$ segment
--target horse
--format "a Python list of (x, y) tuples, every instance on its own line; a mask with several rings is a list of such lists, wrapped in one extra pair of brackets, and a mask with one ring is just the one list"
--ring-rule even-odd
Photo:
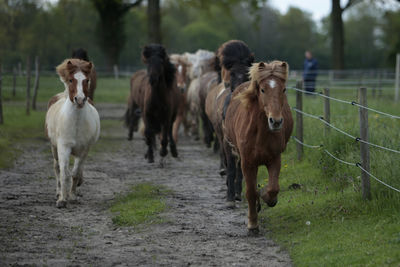
[[(237, 40), (230, 40), (219, 47), (217, 51), (217, 67), (219, 84), (215, 84), (214, 86), (207, 95), (205, 105), (205, 111), (211, 123), (219, 144), (223, 144), (223, 136), (222, 125), (224, 114), (224, 110), (229, 102), (232, 93), (239, 84), (248, 81), (248, 69), (254, 60), (254, 56), (248, 47), (244, 42)], [(224, 151), (221, 146), (219, 150), (220, 158), (220, 176), (224, 175), (226, 172), (226, 161)], [(236, 199), (241, 200), (241, 179), (240, 175), (237, 179), (236, 194)], [(230, 194), (228, 194), (228, 207), (233, 207), (234, 202)]]
[[(88, 98), (90, 98), (93, 102), (94, 98), (94, 93), (96, 89), (97, 83), (97, 73), (93, 65), (92, 68), (89, 87)], [(85, 49), (79, 48), (75, 50), (73, 50), (71, 58), (84, 60), (85, 61), (90, 62), (87, 51)]]
[(130, 87), (130, 96), (128, 102), (128, 107), (125, 116), (125, 122), (129, 129), (128, 139), (131, 140), (133, 136), (133, 131), (137, 131), (138, 123), (141, 116), (145, 126), (145, 141), (148, 148), (145, 157), (149, 163), (154, 162), (153, 148), (155, 145), (155, 135), (161, 133), (161, 148), (160, 153), (162, 165), (163, 158), (168, 154), (167, 146), (169, 141), (172, 156), (177, 158), (178, 154), (175, 142), (172, 135), (172, 127), (178, 111), (179, 94), (175, 78), (175, 67), (170, 61), (166, 51), (162, 45), (156, 44), (149, 44), (144, 47), (142, 53), (142, 62), (147, 65), (147, 70), (140, 70), (131, 76)]
[(175, 77), (180, 95), (178, 111), (177, 116), (173, 125), (173, 136), (175, 143), (177, 143), (180, 124), (183, 123), (185, 131), (187, 134), (189, 126), (187, 122), (186, 115), (188, 110), (187, 95), (187, 88), (189, 84), (189, 78), (188, 71), (191, 65), (188, 61), (185, 56), (177, 54), (170, 55), (170, 60), (174, 65), (177, 71), (176, 72)]
[[(215, 53), (205, 50), (200, 49), (194, 54), (188, 53), (184, 53), (184, 55), (190, 63), (191, 65), (188, 72), (190, 80), (191, 81), (189, 87), (187, 95), (187, 100), (189, 107), (189, 114), (191, 118), (191, 123), (192, 133), (195, 137), (195, 139), (199, 139), (199, 116), (203, 118), (201, 112), (201, 98), (200, 96), (201, 76), (207, 72), (214, 71), (215, 61)], [(204, 128), (207, 124), (206, 125), (203, 120), (203, 133), (205, 134), (204, 141), (208, 146), (211, 142), (207, 136), (208, 132), (208, 128)]]
[[(46, 133), (51, 143), (51, 148), (54, 161), (54, 169), (57, 183), (56, 190), (57, 197), (56, 206), (59, 208), (65, 208), (68, 200), (73, 201), (77, 200), (76, 187), (81, 185), (83, 181), (83, 164), (87, 156), (90, 146), (98, 140), (100, 132), (100, 121), (98, 113), (89, 97), (89, 87), (93, 63), (78, 59), (67, 59), (57, 67), (56, 70), (65, 87), (65, 91), (52, 97), (49, 102), (45, 121)], [(75, 157), (72, 173), (69, 170), (69, 163), (71, 155)]]
[[(293, 129), (293, 121), (285, 92), (285, 85), (288, 75), (288, 63), (280, 61), (274, 61), (269, 63), (262, 62), (253, 64), (249, 71), (250, 81), (239, 86), (233, 94), (233, 98), (227, 109), (223, 125), (224, 137), (224, 147), (227, 159), (228, 177), (228, 184), (232, 185), (235, 178), (235, 172), (242, 170), (246, 184), (246, 197), (248, 201), (248, 231), (253, 232), (258, 232), (257, 212), (261, 209), (260, 196), (271, 208), (277, 204), (277, 196), (279, 192), (279, 176), (281, 164), (281, 154), (285, 149)], [(268, 169), (269, 177), (267, 186), (257, 193), (257, 172), (260, 165), (265, 165)], [(228, 194), (233, 195), (232, 189), (228, 189)], [(239, 169), (235, 168), (237, 160), (239, 164)]]

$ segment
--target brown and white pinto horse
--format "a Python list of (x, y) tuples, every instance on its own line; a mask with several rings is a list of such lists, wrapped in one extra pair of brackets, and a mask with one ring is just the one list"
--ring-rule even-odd
[(169, 142), (172, 156), (177, 158), (178, 154), (175, 142), (172, 135), (172, 128), (178, 111), (179, 95), (175, 79), (175, 68), (171, 62), (164, 47), (158, 44), (149, 44), (144, 47), (142, 53), (142, 60), (147, 66), (147, 70), (141, 70), (133, 74), (131, 81), (131, 91), (125, 116), (125, 122), (129, 129), (128, 139), (132, 139), (133, 131), (137, 130), (139, 118), (142, 117), (145, 127), (145, 139), (148, 149), (145, 155), (149, 163), (154, 162), (154, 157), (153, 150), (156, 141), (155, 136), (161, 132), (161, 146), (160, 155), (163, 159), (168, 153), (167, 147)]
[(170, 55), (170, 60), (174, 65), (176, 69), (176, 73), (175, 76), (177, 85), (180, 95), (179, 100), (179, 104), (177, 116), (173, 125), (173, 136), (175, 143), (177, 143), (178, 137), (179, 128), (182, 122), (186, 133), (187, 133), (189, 126), (187, 122), (186, 117), (188, 109), (187, 96), (187, 91), (189, 83), (189, 76), (188, 72), (190, 67), (190, 63), (187, 60), (185, 56), (177, 54)]
[[(94, 65), (92, 65), (92, 70), (90, 74), (90, 80), (88, 92), (88, 98), (93, 101), (94, 101), (94, 93), (96, 89), (97, 83), (97, 73), (95, 69)], [(88, 62), (90, 62), (87, 51), (85, 49), (79, 48), (72, 52), (72, 58), (84, 60)]]
[[(46, 116), (46, 131), (51, 143), (52, 152), (54, 160), (54, 168), (57, 184), (57, 199), (56, 206), (59, 208), (65, 207), (68, 200), (73, 201), (77, 199), (76, 191), (76, 187), (81, 185), (83, 181), (83, 165), (89, 150), (90, 146), (98, 140), (100, 132), (100, 122), (98, 112), (90, 102), (89, 95), (89, 88), (91, 73), (94, 64), (78, 59), (67, 59), (56, 68), (57, 72), (65, 86), (65, 91), (51, 98), (48, 104), (48, 110)], [(75, 157), (74, 166), (71, 174), (69, 170), (69, 163), (71, 155)]]
[(293, 121), (285, 92), (285, 85), (288, 74), (288, 63), (280, 61), (274, 61), (270, 63), (254, 63), (250, 70), (250, 81), (239, 86), (233, 94), (233, 100), (228, 106), (224, 123), (224, 148), (227, 156), (228, 172), (228, 181), (234, 179), (236, 168), (236, 163), (238, 159), (246, 182), (246, 195), (248, 202), (248, 230), (253, 231), (258, 231), (257, 213), (261, 207), (259, 199), (260, 195), (257, 191), (257, 173), (259, 165), (265, 165), (268, 169), (269, 177), (267, 187), (261, 190), (261, 198), (271, 207), (276, 206), (279, 189), (279, 176), (281, 165), (281, 154), (285, 149), (293, 128)]

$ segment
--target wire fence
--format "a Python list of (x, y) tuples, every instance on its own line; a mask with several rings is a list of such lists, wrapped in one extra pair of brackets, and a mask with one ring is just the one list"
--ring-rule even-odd
[[(387, 187), (395, 191), (400, 193), (400, 189), (398, 189), (386, 183), (370, 172), (360, 163), (349, 162), (344, 160), (337, 157), (331, 152), (324, 148), (324, 144), (316, 145), (311, 145), (304, 142), (295, 136), (291, 136), (293, 140), (302, 146), (312, 149), (320, 149), (332, 158), (341, 163), (347, 165), (357, 167), (363, 172), (378, 182)], [(395, 153), (400, 154), (400, 151), (392, 148), (386, 147), (376, 144), (355, 136), (335, 126), (321, 116), (316, 115), (305, 112), (298, 108), (292, 107), (291, 109), (297, 113), (313, 119), (317, 120), (321, 122), (327, 126), (348, 137), (358, 142), (387, 151)], [(362, 105), (354, 101), (349, 101), (332, 97), (318, 92), (309, 92), (300, 88), (294, 87), (287, 87), (287, 89), (293, 90), (302, 94), (297, 93), (297, 97), (301, 96), (303, 93), (317, 96), (334, 101), (344, 104), (358, 107), (358, 108), (374, 112), (393, 119), (400, 119), (400, 116), (395, 115), (380, 111), (376, 109), (370, 108), (365, 105)], [(298, 133), (302, 140), (303, 132)], [(302, 120), (301, 118), (301, 130), (302, 132)], [(368, 153), (368, 165), (369, 163), (369, 151)], [(299, 103), (298, 98), (295, 102)], [(300, 103), (300, 108), (302, 105)]]

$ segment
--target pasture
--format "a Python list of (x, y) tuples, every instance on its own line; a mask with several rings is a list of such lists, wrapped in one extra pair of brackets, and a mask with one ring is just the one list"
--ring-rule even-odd
[[(84, 202), (62, 213), (54, 207), (54, 176), (51, 170), (50, 146), (44, 137), (45, 101), (63, 88), (57, 76), (41, 76), (38, 100), (40, 108), (28, 117), (24, 114), (25, 78), (18, 78), (16, 98), (11, 95), (11, 76), (4, 76), (3, 89), (5, 124), (0, 127), (0, 147), (1, 207), (1, 252), (0, 261), (51, 265), (71, 263), (96, 265), (100, 262), (110, 265), (130, 259), (142, 264), (212, 263), (245, 265), (251, 263), (258, 265), (266, 259), (290, 265), (288, 255), (264, 237), (248, 238), (245, 229), (245, 209), (225, 210), (224, 203), (225, 181), (218, 176), (218, 157), (200, 141), (194, 141), (186, 136), (178, 147), (180, 161), (169, 157), (165, 168), (150, 168), (143, 157), (145, 148), (141, 136), (135, 133), (133, 144), (126, 141), (127, 129), (123, 128), (122, 117), (129, 92), (129, 78), (99, 78), (95, 97), (102, 120), (101, 138), (90, 153), (86, 170), (88, 178), (84, 183)], [(296, 158), (295, 141), (291, 140), (282, 158), (280, 181), (281, 193), (276, 207), (268, 208), (263, 204), (260, 218), (262, 235), (272, 238), (288, 252), (295, 266), (357, 265), (397, 266), (400, 261), (400, 232), (399, 221), (400, 195), (371, 180), (372, 200), (367, 202), (360, 197), (360, 169), (334, 161), (321, 150), (304, 148), (304, 159), (299, 163)], [(331, 129), (328, 137), (324, 137), (324, 124), (309, 118), (304, 118), (304, 143), (322, 145), (344, 161), (359, 162), (359, 144)], [(113, 211), (124, 209), (122, 200), (138, 191), (129, 191), (133, 185), (142, 190), (143, 196), (157, 202), (160, 208), (156, 212), (146, 211), (155, 216), (129, 227), (121, 227)], [(369, 113), (370, 141), (398, 149), (400, 121)], [(371, 171), (390, 185), (399, 188), (399, 155), (371, 148)], [(358, 137), (358, 108), (331, 101), (331, 123)], [(399, 116), (397, 106), (393, 101), (393, 91), (384, 87), (383, 96), (374, 98), (369, 92), (368, 106)], [(304, 97), (304, 111), (316, 115), (323, 115), (323, 100), (317, 97)], [(331, 96), (348, 100), (357, 100), (355, 86), (354, 90), (331, 88)], [(262, 166), (258, 172), (258, 183), (266, 184), (267, 170)], [(295, 106), (295, 94), (288, 89), (288, 98), (291, 106)], [(146, 186), (148, 182), (164, 187), (150, 189)], [(290, 187), (293, 183), (301, 184), (300, 190)], [(145, 210), (139, 217), (148, 216)]]

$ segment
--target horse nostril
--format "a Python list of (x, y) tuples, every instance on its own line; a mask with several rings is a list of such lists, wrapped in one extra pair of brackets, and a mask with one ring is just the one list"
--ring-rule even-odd
[(274, 123), (274, 119), (273, 118), (269, 118), (269, 121), (272, 125)]
[(76, 103), (77, 101), (77, 97), (75, 95), (74, 100)]

